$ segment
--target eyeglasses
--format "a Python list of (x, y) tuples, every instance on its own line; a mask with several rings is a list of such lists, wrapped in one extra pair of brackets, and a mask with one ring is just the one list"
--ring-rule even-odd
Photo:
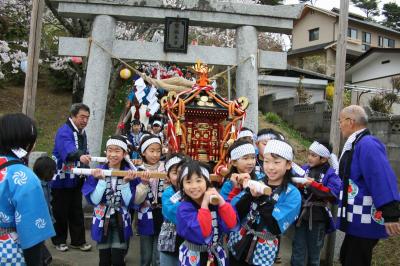
[(348, 117), (346, 118), (345, 118), (341, 120), (339, 120), (341, 119), (337, 120), (337, 123), (341, 124), (343, 121), (348, 120), (355, 120), (349, 117)]

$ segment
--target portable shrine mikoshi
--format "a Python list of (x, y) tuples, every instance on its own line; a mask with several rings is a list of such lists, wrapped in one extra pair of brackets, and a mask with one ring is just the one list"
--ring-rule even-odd
[(193, 159), (205, 162), (210, 163), (216, 167), (221, 164), (226, 163), (224, 160), (226, 152), (230, 144), (236, 140), (237, 133), (240, 129), (246, 116), (246, 109), (249, 103), (247, 97), (241, 97), (232, 101), (228, 101), (216, 93), (213, 87), (209, 84), (208, 73), (212, 71), (207, 65), (198, 62), (190, 69), (196, 74), (197, 78), (196, 84), (189, 90), (177, 93), (172, 91), (166, 96), (161, 99), (161, 105), (165, 112), (168, 118), (168, 128), (169, 150), (175, 152), (182, 152)]

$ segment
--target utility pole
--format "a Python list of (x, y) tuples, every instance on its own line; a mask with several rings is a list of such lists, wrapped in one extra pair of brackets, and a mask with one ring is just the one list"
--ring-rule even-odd
[(28, 116), (33, 119), (34, 118), (37, 87), (38, 73), (38, 65), (40, 50), (41, 31), (42, 23), (42, 19), (44, 7), (44, 0), (33, 0), (32, 5), (32, 9), (30, 25), (29, 45), (28, 49), (27, 68), (25, 80), (24, 95), (23, 103), (22, 112)]
[[(330, 140), (334, 153), (338, 155), (340, 147), (340, 130), (337, 121), (338, 121), (340, 112), (343, 106), (343, 97), (345, 81), (345, 70), (346, 60), (347, 40), (348, 16), (349, 4), (349, 0), (340, 0), (339, 29), (337, 43), (336, 59), (335, 80), (335, 92), (333, 102), (333, 106), (331, 119)], [(334, 258), (335, 242), (336, 236), (335, 232), (328, 235), (327, 244), (327, 261), (329, 266), (333, 265)], [(335, 218), (337, 214), (337, 207), (331, 209)]]

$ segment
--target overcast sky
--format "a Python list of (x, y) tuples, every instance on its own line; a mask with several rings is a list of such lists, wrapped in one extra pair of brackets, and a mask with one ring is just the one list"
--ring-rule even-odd
[[(317, 0), (315, 6), (330, 10), (334, 7), (340, 8), (340, 0)], [(350, 4), (349, 11), (356, 14), (365, 15), (361, 10), (353, 6), (350, 0)], [(379, 0), (379, 6), (381, 10), (382, 8), (385, 3), (394, 2), (400, 5), (400, 0)], [(296, 4), (300, 2), (297, 0), (285, 0), (285, 4)]]

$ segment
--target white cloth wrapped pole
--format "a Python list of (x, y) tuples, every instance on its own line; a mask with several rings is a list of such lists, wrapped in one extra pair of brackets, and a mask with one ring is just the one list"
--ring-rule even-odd
[[(92, 170), (94, 169), (84, 168), (72, 168), (71, 170), (73, 174), (78, 175), (87, 175), (87, 176), (92, 174)], [(101, 171), (103, 176), (112, 176), (112, 170), (110, 170), (102, 169)]]
[(269, 187), (263, 183), (258, 181), (253, 180), (249, 180), (242, 186), (245, 188), (249, 187), (253, 187), (258, 193), (266, 195), (271, 195), (272, 192), (270, 187)]
[(93, 162), (106, 163), (108, 162), (107, 157), (91, 157), (91, 161)]

